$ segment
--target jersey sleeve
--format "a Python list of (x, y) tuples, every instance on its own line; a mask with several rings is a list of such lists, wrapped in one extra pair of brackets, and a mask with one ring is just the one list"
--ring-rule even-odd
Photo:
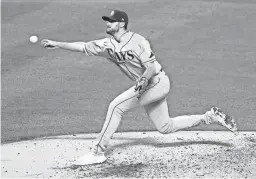
[(145, 64), (150, 63), (156, 61), (156, 58), (154, 54), (151, 49), (150, 44), (148, 41), (149, 40), (143, 39), (141, 45), (140, 43), (141, 52), (139, 56), (143, 65), (147, 65)]
[(108, 39), (106, 38), (104, 39), (90, 41), (85, 43), (84, 48), (84, 53), (85, 53), (89, 56), (103, 56), (104, 53), (106, 49), (106, 45), (105, 45)]

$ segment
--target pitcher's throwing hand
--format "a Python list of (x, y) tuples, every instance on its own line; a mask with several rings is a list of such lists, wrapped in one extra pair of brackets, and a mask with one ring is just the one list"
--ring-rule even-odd
[(41, 45), (45, 46), (43, 47), (45, 48), (52, 49), (59, 48), (57, 46), (57, 42), (51, 40), (45, 39), (41, 41)]

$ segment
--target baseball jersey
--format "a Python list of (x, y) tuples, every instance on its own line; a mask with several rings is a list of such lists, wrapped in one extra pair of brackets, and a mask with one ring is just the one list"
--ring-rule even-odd
[(85, 43), (84, 48), (84, 53), (90, 56), (99, 56), (104, 57), (116, 64), (124, 74), (125, 74), (132, 80), (136, 81), (145, 71), (149, 63), (155, 63), (157, 69), (155, 70), (160, 71), (161, 65), (157, 62), (154, 54), (151, 49), (149, 42), (142, 36), (136, 33), (128, 31), (124, 34), (120, 43), (113, 38), (113, 37), (90, 41)]

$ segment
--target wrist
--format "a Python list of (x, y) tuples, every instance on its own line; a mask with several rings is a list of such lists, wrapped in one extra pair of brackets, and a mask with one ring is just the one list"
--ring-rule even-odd
[(57, 47), (60, 47), (60, 42), (54, 41), (53, 40), (53, 45)]
[(150, 79), (144, 76), (142, 76), (137, 80), (140, 81), (148, 81)]
[(141, 79), (147, 80), (150, 79), (144, 76), (142, 76)]

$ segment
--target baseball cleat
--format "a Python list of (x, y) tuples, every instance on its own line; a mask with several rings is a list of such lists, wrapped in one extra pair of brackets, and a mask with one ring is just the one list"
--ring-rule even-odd
[(216, 107), (212, 107), (210, 111), (206, 112), (207, 117), (209, 121), (207, 121), (208, 125), (210, 123), (218, 123), (218, 124), (223, 126), (230, 130), (231, 131), (235, 133), (237, 132), (237, 127), (234, 119), (230, 116), (226, 114), (220, 109)]
[(99, 151), (95, 150), (91, 151), (87, 154), (86, 154), (83, 156), (77, 159), (73, 164), (76, 165), (84, 165), (99, 164), (104, 162), (108, 159), (105, 156), (104, 152)]

